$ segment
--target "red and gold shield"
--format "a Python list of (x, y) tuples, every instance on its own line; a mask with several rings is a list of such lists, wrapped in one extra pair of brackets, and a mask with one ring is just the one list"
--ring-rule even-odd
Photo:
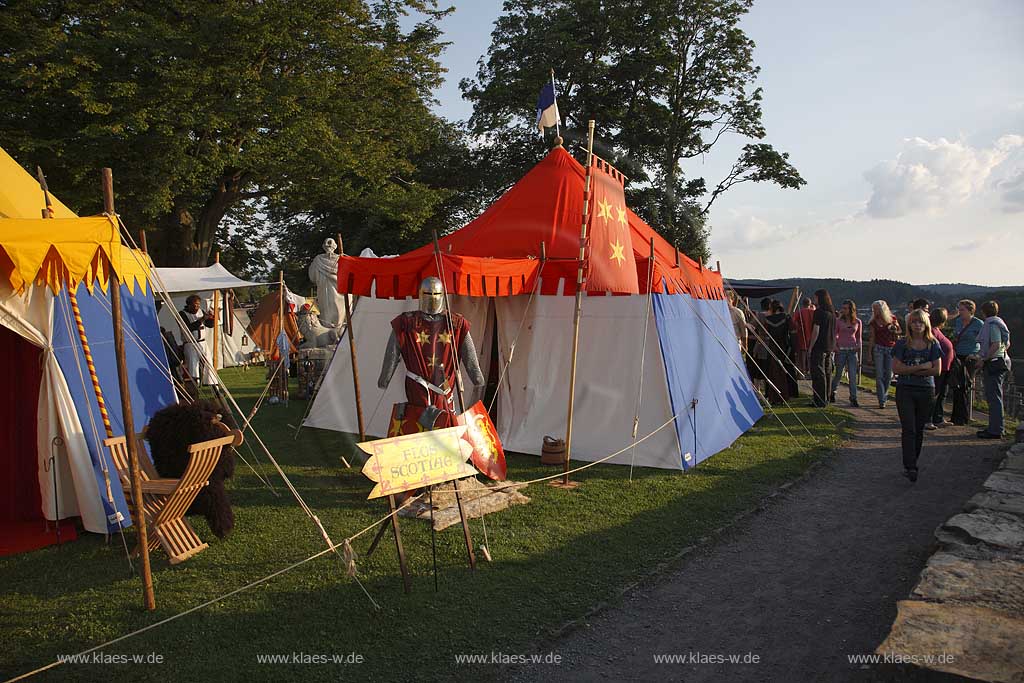
[(458, 417), (458, 424), (468, 426), (467, 433), (463, 436), (473, 447), (471, 458), (473, 465), (483, 474), (491, 479), (500, 481), (506, 479), (507, 469), (503, 448), (495, 428), (482, 401), (479, 401)]

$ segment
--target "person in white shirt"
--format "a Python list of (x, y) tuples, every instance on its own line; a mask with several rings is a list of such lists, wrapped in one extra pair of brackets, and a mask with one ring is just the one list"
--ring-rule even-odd
[(201, 308), (201, 299), (198, 295), (194, 294), (187, 297), (185, 306), (179, 314), (185, 326), (191, 333), (192, 339), (183, 334), (184, 340), (184, 366), (189, 378), (197, 384), (201, 383), (204, 356), (203, 341), (204, 328), (213, 328), (215, 323), (213, 310), (204, 313)]

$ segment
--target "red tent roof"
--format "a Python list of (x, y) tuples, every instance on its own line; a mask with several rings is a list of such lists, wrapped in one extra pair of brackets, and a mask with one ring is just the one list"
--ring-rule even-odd
[[(558, 294), (559, 281), (564, 279), (563, 294), (574, 295), (586, 169), (561, 147), (556, 147), (481, 215), (457, 231), (440, 239), (441, 270), (431, 244), (398, 257), (385, 259), (342, 256), (339, 261), (339, 292), (368, 296), (375, 282), (377, 298), (415, 297), (422, 278), (443, 274), (450, 294), (478, 296), (505, 296), (532, 293), (538, 275), (542, 276), (541, 294)], [(696, 298), (724, 298), (721, 276), (679, 253), (635, 213), (628, 211), (633, 256), (641, 291), (646, 293), (651, 239), (655, 240), (654, 291), (658, 293), (686, 293)], [(546, 259), (541, 260), (541, 242), (545, 245)], [(587, 290), (591, 294), (607, 293)]]

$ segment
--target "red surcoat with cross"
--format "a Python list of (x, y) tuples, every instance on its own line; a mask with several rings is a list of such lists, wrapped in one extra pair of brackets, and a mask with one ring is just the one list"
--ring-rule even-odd
[(451, 329), (449, 329), (448, 316), (444, 314), (430, 315), (417, 311), (403, 313), (393, 319), (391, 323), (406, 370), (438, 388), (445, 390), (453, 388), (447, 397), (431, 391), (407, 375), (405, 379), (405, 391), (409, 405), (425, 407), (431, 405), (450, 412), (454, 406), (448, 400), (454, 396), (455, 378), (455, 356), (470, 328), (468, 321), (458, 313), (451, 313)]

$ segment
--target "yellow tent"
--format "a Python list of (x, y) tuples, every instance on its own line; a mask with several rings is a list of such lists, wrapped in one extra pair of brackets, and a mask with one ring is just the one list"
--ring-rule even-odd
[(43, 194), (37, 181), (0, 147), (0, 280), (17, 292), (23, 292), (29, 284), (44, 284), (56, 293), (62, 286), (76, 287), (81, 282), (91, 285), (97, 282), (105, 289), (111, 267), (132, 292), (137, 284), (145, 289), (148, 275), (148, 261), (122, 247), (116, 222), (105, 216), (80, 218), (51, 194), (54, 217), (43, 224), (41, 211), (45, 207)]
[[(28, 173), (0, 146), (0, 218), (28, 218), (37, 219), (41, 218), (41, 210), (45, 208), (42, 191), (37, 180)], [(51, 194), (51, 200), (55, 218), (77, 218), (77, 215)]]
[[(105, 399), (113, 423), (119, 425), (120, 396), (113, 369), (112, 325), (107, 298), (92, 290), (97, 283), (104, 293), (112, 271), (117, 273), (133, 296), (124, 297), (129, 359), (133, 390), (153, 394), (141, 402), (137, 420), (149, 419), (147, 413), (174, 401), (173, 386), (159, 372), (165, 365), (156, 314), (146, 286), (149, 263), (145, 255), (122, 246), (117, 220), (106, 215), (80, 218), (51, 194), (54, 218), (43, 220), (44, 197), (37, 181), (0, 148), (0, 350), (0, 370), (15, 398), (0, 415), (0, 460), (19, 469), (20, 477), (0, 478), (0, 498), (14, 499), (13, 491), (32, 491), (17, 508), (18, 519), (0, 519), (0, 545), (12, 530), (26, 524), (36, 537), (43, 533), (42, 519), (80, 517), (85, 530), (106, 534), (128, 523), (128, 510), (102, 444), (104, 432), (84, 359), (78, 327), (93, 335), (92, 361), (106, 387)], [(84, 285), (95, 297), (78, 290), (77, 311), (73, 312), (65, 291), (74, 292)]]

